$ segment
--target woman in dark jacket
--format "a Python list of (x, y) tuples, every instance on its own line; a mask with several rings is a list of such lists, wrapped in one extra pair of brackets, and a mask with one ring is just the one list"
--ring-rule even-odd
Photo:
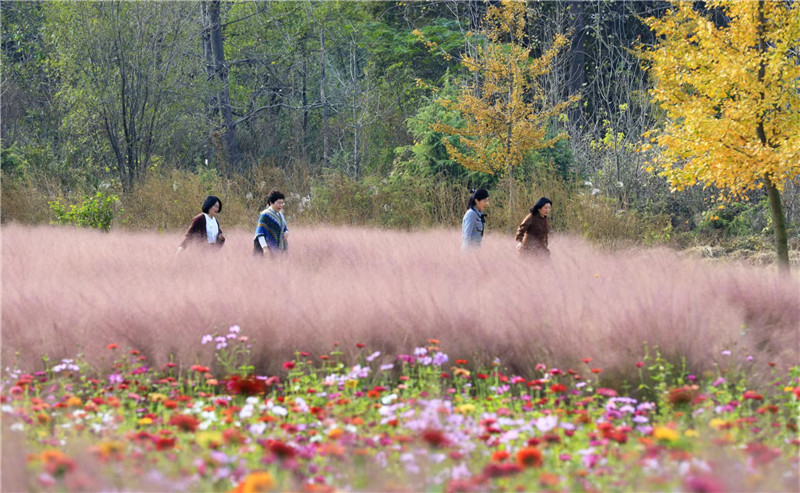
[(530, 210), (530, 212), (519, 226), (516, 234), (517, 248), (520, 253), (544, 255), (549, 256), (548, 242), (549, 228), (549, 214), (553, 203), (547, 197), (542, 197), (537, 202)]
[(220, 247), (225, 243), (225, 239), (216, 216), (222, 211), (222, 203), (218, 197), (211, 195), (205, 199), (202, 208), (202, 212), (193, 218), (184, 239), (178, 247), (179, 252), (187, 247), (189, 243), (193, 243), (205, 245), (212, 245), (216, 247)]

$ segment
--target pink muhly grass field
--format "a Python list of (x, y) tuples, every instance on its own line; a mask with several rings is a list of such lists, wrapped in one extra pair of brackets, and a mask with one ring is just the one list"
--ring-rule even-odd
[(746, 369), (748, 377), (766, 379), (766, 360), (785, 368), (799, 360), (800, 286), (796, 278), (782, 277), (771, 271), (683, 259), (666, 249), (601, 253), (577, 238), (556, 235), (551, 240), (550, 262), (518, 257), (511, 237), (488, 233), (481, 251), (469, 255), (461, 252), (458, 230), (407, 232), (335, 227), (291, 228), (289, 256), (279, 259), (253, 259), (251, 231), (226, 231), (227, 243), (221, 251), (203, 252), (196, 248), (174, 255), (182, 234), (100, 232), (57, 227), (25, 227), (9, 223), (2, 230), (2, 366), (14, 363), (28, 371), (40, 369), (43, 354), (53, 361), (83, 353), (88, 362), (105, 371), (111, 363), (106, 346), (111, 342), (141, 350), (152, 366), (161, 366), (172, 357), (183, 366), (213, 363), (213, 345), (200, 345), (203, 334), (224, 333), (234, 324), (254, 342), (253, 360), (257, 373), (272, 374), (282, 371), (281, 364), (297, 350), (317, 355), (328, 353), (336, 341), (347, 355), (354, 356), (356, 342), (389, 356), (435, 337), (449, 356), (486, 364), (495, 358), (525, 377), (539, 363), (566, 368), (590, 357), (606, 379), (634, 379), (646, 344), (677, 365), (684, 357), (689, 371), (699, 373), (719, 366)]

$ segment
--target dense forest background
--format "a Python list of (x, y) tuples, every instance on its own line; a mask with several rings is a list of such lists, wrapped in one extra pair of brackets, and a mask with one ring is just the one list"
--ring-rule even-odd
[[(436, 100), (454, 97), (477, 77), (460, 63), (464, 56), (475, 56), (487, 9), (496, 2), (442, 0), (422, 2), (203, 1), (199, 2), (2, 2), (2, 222), (49, 223), (71, 206), (101, 209), (107, 203), (114, 227), (161, 230), (183, 229), (209, 192), (222, 197), (224, 226), (252, 227), (270, 189), (286, 192), (289, 221), (408, 228), (459, 225), (471, 187), (490, 189), (489, 230), (511, 232), (538, 196), (546, 195), (554, 201), (554, 227), (612, 246), (625, 242), (690, 244), (722, 241), (742, 249), (771, 248), (771, 220), (765, 190), (748, 191), (746, 199), (719, 206), (716, 189), (697, 186), (672, 194), (666, 180), (649, 169), (659, 147), (643, 148), (645, 132), (658, 126), (665, 117), (647, 94), (653, 83), (635, 49), (656, 42), (643, 18), (662, 16), (670, 4), (659, 1), (567, 1), (527, 2), (524, 44), (534, 57), (546, 52), (560, 33), (569, 40), (540, 81), (547, 99), (556, 102), (581, 97), (547, 124), (548, 133), (568, 135), (547, 148), (530, 151), (512, 175), (470, 171), (450, 157), (436, 123), (459, 126), (463, 115)], [(796, 178), (781, 193), (791, 245), (799, 244), (800, 186)], [(723, 11), (708, 9), (708, 15), (724, 25)]]

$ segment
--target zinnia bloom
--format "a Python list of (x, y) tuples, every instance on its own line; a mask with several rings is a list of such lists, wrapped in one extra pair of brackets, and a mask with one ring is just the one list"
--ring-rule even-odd
[(262, 493), (270, 491), (275, 487), (275, 482), (271, 474), (265, 471), (257, 471), (251, 473), (240, 482), (236, 489), (233, 490), (233, 493)]
[(270, 451), (282, 460), (292, 458), (296, 455), (297, 451), (291, 446), (283, 442), (275, 440), (269, 440), (267, 446)]
[(433, 447), (438, 448), (446, 446), (449, 444), (449, 440), (447, 438), (441, 430), (430, 429), (426, 429), (422, 434), (423, 440)]
[(525, 468), (540, 467), (543, 462), (542, 452), (537, 447), (529, 446), (519, 450), (516, 455), (516, 462), (520, 467)]
[(199, 420), (193, 416), (185, 414), (175, 414), (170, 418), (169, 424), (175, 426), (181, 430), (187, 432), (195, 432), (200, 423)]

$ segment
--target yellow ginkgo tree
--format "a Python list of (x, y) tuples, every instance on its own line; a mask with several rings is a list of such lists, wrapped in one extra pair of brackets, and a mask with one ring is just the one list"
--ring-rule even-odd
[(780, 195), (785, 184), (800, 175), (800, 52), (800, 9), (797, 2), (769, 1), (708, 1), (705, 8), (724, 14), (725, 23), (719, 25), (688, 2), (675, 1), (662, 17), (645, 19), (659, 40), (656, 45), (642, 50), (653, 80), (652, 99), (665, 113), (666, 121), (662, 127), (650, 133), (651, 140), (660, 150), (656, 163), (675, 191), (700, 183), (718, 188), (724, 198), (745, 198), (746, 192), (763, 187), (768, 195), (779, 267), (788, 271), (789, 265), (786, 226)]
[(463, 86), (456, 100), (441, 99), (437, 101), (445, 107), (460, 112), (465, 125), (457, 127), (443, 123), (432, 124), (432, 130), (459, 138), (460, 146), (456, 145), (447, 137), (442, 140), (450, 156), (467, 169), (493, 174), (510, 175), (530, 151), (551, 146), (566, 134), (548, 135), (547, 128), (553, 117), (561, 114), (576, 97), (560, 102), (550, 102), (540, 81), (541, 77), (550, 72), (553, 60), (567, 43), (567, 38), (562, 35), (556, 36), (549, 49), (536, 59), (530, 57), (531, 48), (524, 46), (526, 15), (524, 2), (506, 0), (489, 8), (484, 18), (483, 41), (477, 45), (474, 56), (463, 55), (461, 62), (473, 75), (470, 83)]

